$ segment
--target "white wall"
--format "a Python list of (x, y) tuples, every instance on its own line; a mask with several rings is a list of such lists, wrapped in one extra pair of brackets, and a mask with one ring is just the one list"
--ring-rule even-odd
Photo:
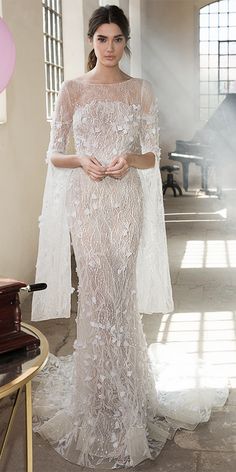
[(33, 279), (38, 230), (37, 219), (40, 212), (42, 199), (42, 191), (45, 174), (44, 153), (47, 144), (48, 126), (46, 119), (46, 112), (43, 57), (42, 14), (41, 1), (23, 0), (19, 1), (11, 0), (2, 0), (3, 16), (14, 38), (16, 46), (16, 64), (14, 74), (7, 88), (7, 122), (0, 125), (1, 161), (0, 186), (1, 190), (0, 209), (1, 230), (0, 235), (0, 275), (4, 276), (22, 279), (28, 282)]
[(154, 85), (158, 97), (160, 113), (160, 118), (162, 130), (162, 142), (166, 150), (172, 149), (176, 139), (186, 139), (192, 134), (196, 120), (196, 115), (194, 106), (195, 100), (195, 85), (194, 16), (193, 2), (188, 0), (142, 0), (142, 16), (143, 20), (142, 39), (143, 48), (142, 53), (143, 76), (150, 79)]

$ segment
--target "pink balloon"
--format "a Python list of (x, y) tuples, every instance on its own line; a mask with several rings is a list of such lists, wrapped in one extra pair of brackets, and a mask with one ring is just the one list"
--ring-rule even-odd
[(4, 20), (0, 16), (0, 93), (5, 89), (12, 75), (14, 69), (15, 63), (15, 58), (16, 54), (14, 41), (12, 36)]

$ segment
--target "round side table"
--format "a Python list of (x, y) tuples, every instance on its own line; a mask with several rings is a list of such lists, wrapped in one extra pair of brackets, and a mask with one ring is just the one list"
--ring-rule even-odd
[(32, 406), (31, 383), (31, 379), (43, 368), (47, 361), (49, 350), (48, 342), (46, 338), (37, 328), (25, 323), (21, 323), (22, 329), (28, 333), (40, 338), (40, 345), (38, 349), (33, 351), (18, 350), (0, 356), (0, 399), (6, 397), (16, 391), (16, 394), (9, 420), (2, 443), (0, 450), (0, 461), (1, 461), (3, 454), (13, 423), (19, 402), (20, 396), (25, 387), (25, 403), (26, 437), (26, 454), (27, 472), (33, 472), (32, 436)]

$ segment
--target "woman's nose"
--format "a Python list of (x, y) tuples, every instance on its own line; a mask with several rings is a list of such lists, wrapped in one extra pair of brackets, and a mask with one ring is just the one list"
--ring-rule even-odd
[(114, 42), (109, 42), (111, 43), (108, 43), (107, 51), (108, 49), (108, 51), (112, 51), (114, 46), (113, 43)]

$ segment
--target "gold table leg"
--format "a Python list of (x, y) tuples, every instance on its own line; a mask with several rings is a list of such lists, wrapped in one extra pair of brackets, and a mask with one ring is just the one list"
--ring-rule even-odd
[(27, 467), (27, 472), (33, 472), (33, 462), (32, 441), (32, 398), (31, 381), (30, 381), (26, 383), (25, 387), (26, 391), (25, 399), (25, 403), (26, 425), (26, 447)]
[(9, 436), (16, 413), (19, 403), (21, 393), (23, 389), (23, 385), (22, 387), (18, 389), (15, 398), (14, 403), (12, 408), (11, 413), (7, 426), (4, 438), (3, 439), (3, 440), (0, 451), (0, 460), (2, 459), (3, 453), (5, 449), (6, 444)]
[[(26, 457), (27, 469), (26, 467), (27, 472), (33, 472), (33, 464), (32, 441), (32, 403), (31, 384), (30, 380), (25, 386), (25, 408), (26, 430)], [(24, 386), (18, 389), (15, 398), (11, 413), (7, 426), (5, 434), (0, 450), (0, 461), (1, 461), (10, 432), (12, 428), (13, 423), (17, 410), (19, 404), (20, 396)]]

